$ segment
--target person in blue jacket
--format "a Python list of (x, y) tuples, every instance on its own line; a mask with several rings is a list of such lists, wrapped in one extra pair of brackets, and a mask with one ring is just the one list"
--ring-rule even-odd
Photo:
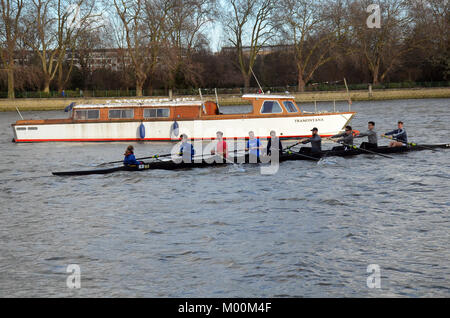
[(392, 136), (393, 141), (391, 142), (389, 146), (392, 147), (400, 147), (404, 146), (408, 143), (408, 139), (406, 131), (404, 128), (404, 124), (401, 120), (398, 123), (398, 129), (392, 131), (382, 135), (383, 137), (386, 136)]
[(188, 137), (186, 134), (182, 134), (181, 137), (182, 139), (182, 143), (180, 149), (179, 155), (183, 157), (183, 162), (187, 163), (191, 163), (195, 154), (195, 150), (192, 144), (188, 142)]
[(137, 161), (134, 154), (134, 147), (130, 145), (131, 146), (128, 146), (126, 151), (124, 155), (125, 156), (123, 164), (127, 166), (130, 165), (138, 165), (145, 164), (141, 161)]
[(250, 131), (249, 134), (249, 138), (246, 144), (246, 146), (245, 151), (249, 152), (249, 163), (257, 163), (260, 156), (261, 152), (264, 148), (261, 143), (260, 139), (255, 137), (254, 131)]

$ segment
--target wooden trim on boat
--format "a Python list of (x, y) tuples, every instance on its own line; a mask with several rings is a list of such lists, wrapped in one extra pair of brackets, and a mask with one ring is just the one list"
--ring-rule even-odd
[(234, 114), (212, 115), (203, 115), (199, 118), (157, 118), (141, 119), (137, 118), (131, 119), (123, 119), (77, 120), (71, 118), (65, 119), (56, 119), (34, 120), (20, 120), (11, 126), (36, 125), (36, 126), (43, 125), (77, 124), (115, 123), (138, 122), (161, 122), (186, 121), (199, 120), (199, 119), (207, 121), (218, 120), (254, 119), (273, 118), (282, 118), (305, 117), (305, 118), (312, 117), (340, 115), (344, 115), (348, 114), (355, 115), (357, 112), (339, 112), (341, 113), (329, 112), (331, 113), (303, 114), (305, 113), (283, 114), (255, 115), (251, 114)]
[[(146, 138), (142, 139), (138, 138), (127, 138), (123, 139), (117, 138), (105, 138), (101, 139), (30, 139), (32, 140), (24, 139), (19, 139), (14, 142), (21, 143), (25, 143), (48, 142), (126, 142), (142, 142), (146, 141), (151, 142), (173, 142), (180, 141), (181, 138), (174, 139), (168, 138)], [(282, 140), (297, 139), (310, 137), (312, 135), (300, 135), (296, 136), (278, 136)], [(246, 140), (250, 137), (239, 137), (223, 138), (226, 140)], [(212, 137), (210, 138), (191, 138), (190, 140), (194, 141), (211, 140), (215, 140), (217, 139)], [(257, 137), (260, 139), (272, 139), (268, 136), (266, 137)], [(331, 135), (321, 135), (322, 138), (331, 137)]]

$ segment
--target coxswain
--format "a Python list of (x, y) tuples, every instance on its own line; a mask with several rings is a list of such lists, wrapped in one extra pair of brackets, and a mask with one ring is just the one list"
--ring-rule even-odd
[(211, 150), (211, 154), (220, 156), (226, 159), (228, 158), (228, 148), (227, 143), (223, 138), (223, 132), (220, 131), (216, 133), (217, 140), (217, 144), (215, 149)]
[(190, 143), (189, 142), (188, 136), (186, 134), (182, 134), (181, 136), (182, 142), (180, 149), (179, 155), (183, 157), (183, 162), (187, 163), (191, 163), (195, 154), (195, 150), (192, 144)]
[[(344, 145), (344, 149), (346, 150), (350, 148), (349, 146), (353, 146), (353, 141), (354, 137), (353, 134), (353, 130), (351, 126), (346, 126), (345, 128), (345, 132), (343, 133), (332, 136), (331, 138), (340, 138), (335, 141), (338, 143), (340, 143)], [(339, 147), (335, 147), (334, 150), (338, 150)]]
[(311, 143), (311, 148), (307, 147), (302, 147), (300, 150), (301, 153), (320, 153), (322, 149), (321, 147), (322, 141), (322, 140), (318, 133), (318, 128), (314, 128), (310, 131), (312, 131), (312, 137), (300, 140), (300, 143), (305, 144)]
[(145, 163), (141, 161), (137, 161), (134, 154), (134, 148), (131, 144), (130, 146), (128, 146), (125, 153), (124, 154), (125, 157), (123, 162), (125, 166), (134, 165), (140, 165)]
[(369, 122), (368, 123), (368, 130), (365, 132), (360, 133), (353, 138), (361, 138), (368, 137), (368, 142), (365, 142), (361, 143), (360, 148), (365, 149), (374, 149), (378, 147), (378, 139), (377, 134), (375, 130), (375, 122), (371, 121)]
[(390, 143), (389, 147), (401, 147), (407, 145), (408, 141), (406, 130), (404, 128), (404, 124), (401, 120), (398, 123), (398, 129), (392, 131), (382, 135), (383, 137), (388, 136), (392, 136), (393, 141), (391, 142)]
[(271, 157), (272, 151), (278, 151), (279, 155), (279, 158), (281, 158), (283, 147), (280, 139), (277, 135), (275, 131), (271, 131), (270, 134), (270, 138), (268, 142), (267, 149), (267, 155)]

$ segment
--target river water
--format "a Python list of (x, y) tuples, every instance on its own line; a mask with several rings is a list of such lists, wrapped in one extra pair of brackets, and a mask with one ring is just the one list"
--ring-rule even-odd
[[(276, 175), (263, 175), (257, 166), (225, 167), (178, 171), (150, 171), (139, 173), (122, 172), (110, 175), (64, 178), (51, 176), (51, 171), (89, 169), (97, 163), (120, 159), (126, 145), (119, 143), (97, 143), (13, 144), (10, 124), (18, 119), (17, 113), (0, 113), (0, 150), (3, 158), (0, 167), (0, 297), (119, 297), (376, 297), (450, 297), (450, 152), (446, 150), (396, 154), (394, 159), (364, 155), (349, 159), (328, 159), (319, 164), (312, 162), (284, 162)], [(379, 133), (394, 129), (398, 119), (403, 119), (410, 138), (414, 142), (449, 143), (450, 99), (372, 102), (354, 102), (353, 109), (359, 112), (352, 125), (362, 131), (370, 120), (375, 120)], [(135, 143), (137, 156), (168, 152), (172, 145), (165, 143)], [(70, 264), (79, 265), (81, 289), (69, 289), (66, 283)], [(66, 116), (63, 112), (23, 113), (25, 118), (52, 118)], [(372, 263), (379, 269), (381, 288), (369, 288), (367, 282), (379, 273), (366, 271)], [(332, 110), (332, 105), (320, 104), (318, 108)]]

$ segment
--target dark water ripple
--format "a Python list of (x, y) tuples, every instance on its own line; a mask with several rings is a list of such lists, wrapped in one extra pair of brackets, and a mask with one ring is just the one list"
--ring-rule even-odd
[[(172, 171), (158, 171), (132, 174), (124, 172), (111, 175), (64, 178), (52, 177), (49, 171), (90, 168), (99, 162), (117, 159), (124, 150), (124, 144), (43, 144), (13, 145), (9, 124), (18, 118), (15, 113), (0, 113), (0, 148), (3, 160), (0, 166), (0, 297), (23, 296), (66, 296), (235, 297), (344, 297), (367, 297), (378, 296), (411, 297), (450, 296), (450, 255), (448, 248), (450, 241), (450, 163), (448, 151), (427, 151), (395, 156), (395, 160), (366, 156), (351, 159), (331, 158), (320, 164), (308, 162), (285, 162), (275, 176), (261, 175), (258, 167), (250, 166)], [(358, 128), (365, 127), (368, 120), (376, 120), (379, 132), (389, 130), (400, 117), (406, 122), (410, 138), (417, 142), (448, 142), (449, 101), (436, 99), (362, 103), (356, 103), (355, 108), (359, 114), (352, 124)], [(82, 289), (74, 291), (66, 287), (68, 264), (79, 264), (82, 272)], [(366, 285), (368, 264), (380, 264), (382, 277), (382, 290), (370, 290)], [(169, 152), (170, 144), (135, 144), (139, 155)], [(26, 113), (26, 117), (58, 117), (65, 114), (56, 112)]]

